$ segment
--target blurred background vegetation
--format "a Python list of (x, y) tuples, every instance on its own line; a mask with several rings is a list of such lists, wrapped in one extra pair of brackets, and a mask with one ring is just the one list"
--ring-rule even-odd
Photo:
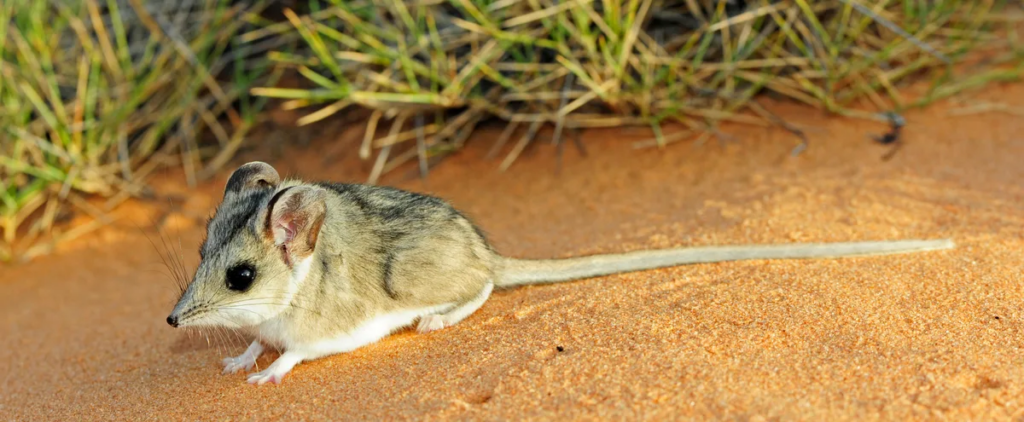
[[(271, 106), (301, 111), (300, 126), (359, 110), (367, 113), (359, 156), (374, 163), (369, 182), (405, 163), (417, 163), (423, 176), (438, 159), (459, 149), (481, 122), (497, 119), (507, 124), (490, 155), (506, 151), (499, 168), (507, 169), (545, 124), (555, 128), (551, 141), (559, 146), (580, 140), (562, 133), (588, 127), (649, 126), (653, 138), (635, 146), (652, 147), (715, 135), (720, 122), (779, 126), (793, 133), (797, 152), (806, 145), (802, 133), (757, 102), (760, 95), (772, 95), (848, 117), (877, 119), (996, 81), (1018, 80), (1024, 70), (1024, 54), (1017, 35), (1023, 18), (1019, 1), (890, 0), (356, 0), (229, 1), (225, 0), (6, 0), (0, 12), (0, 259), (30, 258), (104, 224), (109, 210), (129, 198), (147, 196), (146, 178), (161, 167), (181, 167), (190, 185), (212, 176), (254, 139), (247, 135)], [(89, 215), (93, 223), (67, 227), (61, 225), (74, 215)], [(908, 96), (904, 88), (915, 81), (928, 86), (923, 94)], [(679, 122), (688, 129), (665, 135), (661, 123)]]

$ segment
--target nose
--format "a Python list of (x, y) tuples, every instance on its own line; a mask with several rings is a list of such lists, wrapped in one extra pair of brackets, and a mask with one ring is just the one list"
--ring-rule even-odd
[(174, 327), (178, 327), (178, 320), (176, 316), (170, 315), (172, 316), (168, 316), (166, 320), (168, 324)]

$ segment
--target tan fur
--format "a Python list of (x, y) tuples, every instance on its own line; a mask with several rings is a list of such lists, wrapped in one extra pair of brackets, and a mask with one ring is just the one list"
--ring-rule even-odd
[[(246, 361), (259, 356), (265, 343), (285, 351), (271, 367), (250, 377), (250, 382), (278, 382), (298, 362), (359, 348), (419, 319), (419, 331), (431, 331), (458, 323), (484, 304), (494, 287), (573, 280), (588, 277), (676, 265), (744, 259), (782, 259), (835, 257), (908, 252), (952, 248), (951, 240), (935, 240), (786, 245), (760, 245), (658, 250), (557, 260), (525, 260), (503, 257), (493, 251), (479, 230), (460, 213), (440, 199), (390, 188), (286, 180), (281, 182), (275, 169), (264, 163), (249, 163), (239, 168), (228, 181), (223, 202), (210, 222), (201, 253), (203, 258), (193, 280), (167, 320), (174, 326), (227, 326), (249, 330), (257, 339), (244, 355), (224, 360), (227, 369), (248, 368)], [(225, 281), (241, 267), (255, 271), (251, 284), (243, 288)]]

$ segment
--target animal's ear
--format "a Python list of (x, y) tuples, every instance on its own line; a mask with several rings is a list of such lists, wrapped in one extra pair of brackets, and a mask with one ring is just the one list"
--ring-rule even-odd
[(230, 193), (237, 193), (246, 189), (259, 188), (267, 188), (276, 187), (280, 182), (280, 177), (277, 171), (267, 163), (255, 161), (243, 165), (233, 172), (228, 181), (225, 188), (225, 197)]
[(270, 200), (265, 214), (264, 231), (266, 238), (282, 251), (289, 265), (311, 255), (315, 248), (326, 214), (326, 193), (321, 189), (315, 187), (302, 185), (286, 188), (279, 192)]

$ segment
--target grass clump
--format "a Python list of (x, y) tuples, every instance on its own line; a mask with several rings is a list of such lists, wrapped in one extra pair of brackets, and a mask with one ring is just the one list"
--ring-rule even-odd
[[(0, 259), (14, 256), (31, 257), (47, 251), (56, 241), (74, 237), (106, 222), (103, 213), (129, 197), (145, 195), (145, 178), (161, 165), (183, 165), (192, 179), (203, 171), (204, 161), (215, 159), (216, 149), (228, 149), (241, 142), (260, 104), (249, 101), (248, 87), (264, 75), (266, 65), (250, 59), (245, 48), (238, 45), (235, 36), (244, 29), (251, 10), (225, 1), (184, 2), (128, 0), (86, 0), (73, 2), (14, 0), (0, 4), (0, 233)], [(56, 222), (74, 213), (91, 214), (96, 220), (66, 233), (51, 231)], [(199, 133), (211, 133), (216, 141), (201, 145)], [(106, 198), (105, 202), (86, 201), (86, 196)], [(216, 79), (230, 72), (231, 84)], [(14, 250), (15, 238), (22, 240), (23, 249)]]
[[(766, 93), (846, 116), (881, 119), (991, 81), (1019, 79), (1024, 61), (1017, 34), (1022, 18), (1021, 3), (1002, 0), (387, 0), (283, 0), (251, 3), (227, 0), (105, 0), (57, 1), (7, 0), (0, 7), (0, 259), (44, 254), (56, 241), (75, 237), (106, 222), (104, 212), (128, 198), (146, 196), (146, 177), (161, 166), (183, 166), (190, 184), (213, 174), (242, 147), (266, 100), (281, 99), (285, 108), (308, 110), (298, 123), (309, 124), (357, 107), (371, 111), (359, 155), (375, 161), (369, 182), (414, 159), (424, 176), (433, 163), (463, 146), (480, 122), (497, 118), (508, 124), (492, 148), (492, 157), (512, 143), (499, 168), (508, 169), (546, 124), (555, 128), (552, 141), (561, 155), (566, 140), (581, 142), (563, 132), (584, 128), (630, 125), (651, 127), (654, 137), (636, 147), (660, 147), (686, 139), (706, 140), (723, 121), (782, 126), (801, 138), (797, 152), (807, 144), (802, 132), (772, 113), (757, 100)], [(72, 214), (90, 214), (96, 221), (63, 233), (53, 227)], [(275, 82), (283, 72), (294, 72), (306, 84), (286, 89)], [(903, 87), (924, 79), (930, 88), (922, 95), (909, 96)], [(667, 135), (660, 130), (664, 122), (681, 122), (687, 129)], [(266, 5), (280, 10), (280, 17), (265, 18)], [(987, 60), (963, 66), (975, 52)]]
[[(300, 123), (311, 123), (356, 105), (373, 109), (360, 155), (367, 160), (378, 150), (371, 181), (402, 163), (418, 158), (425, 174), (429, 160), (458, 149), (481, 120), (496, 117), (509, 123), (492, 151), (496, 152), (518, 132), (523, 132), (500, 166), (506, 169), (535, 137), (541, 125), (555, 126), (554, 143), (563, 146), (563, 130), (587, 127), (649, 125), (656, 137), (637, 146), (661, 146), (694, 136), (703, 141), (722, 121), (782, 125), (802, 137), (802, 132), (782, 121), (758, 103), (756, 95), (769, 93), (842, 115), (884, 119), (884, 113), (922, 105), (989, 81), (1019, 78), (1022, 62), (1015, 29), (1021, 17), (1017, 3), (1000, 1), (788, 0), (644, 0), (566, 1), (544, 0), (390, 0), (386, 1), (337, 1), (302, 16), (287, 12), (288, 20), (252, 36), (298, 31), (310, 54), (275, 54), (272, 59), (301, 73), (310, 84), (304, 89), (256, 88), (253, 94), (288, 99), (290, 108), (311, 108)], [(1006, 53), (966, 76), (954, 76), (954, 66), (981, 49)], [(899, 88), (921, 78), (930, 79), (931, 88), (923, 97), (907, 99)], [(662, 135), (660, 124), (669, 121), (681, 122), (690, 130)], [(392, 120), (390, 133), (377, 137), (375, 131), (382, 120)]]

